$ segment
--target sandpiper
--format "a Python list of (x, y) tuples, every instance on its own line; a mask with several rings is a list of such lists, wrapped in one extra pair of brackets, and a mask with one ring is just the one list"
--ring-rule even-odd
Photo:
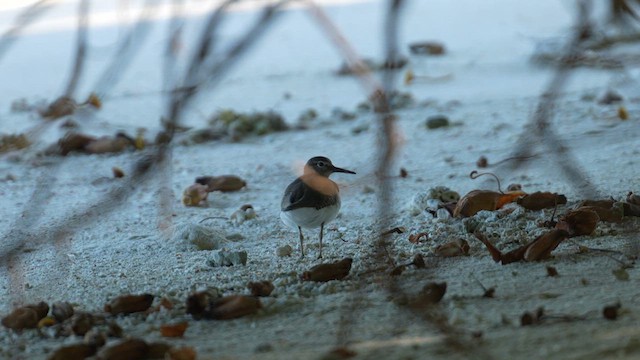
[(285, 224), (299, 231), (301, 257), (304, 257), (303, 237), (302, 228), (314, 228), (321, 227), (319, 236), (320, 244), (319, 258), (322, 258), (322, 242), (324, 225), (337, 217), (341, 204), (338, 185), (328, 178), (332, 173), (337, 172), (353, 174), (356, 172), (336, 167), (332, 164), (331, 160), (325, 157), (320, 156), (309, 159), (304, 168), (304, 173), (294, 181), (286, 188), (281, 204), (281, 212), (280, 217)]

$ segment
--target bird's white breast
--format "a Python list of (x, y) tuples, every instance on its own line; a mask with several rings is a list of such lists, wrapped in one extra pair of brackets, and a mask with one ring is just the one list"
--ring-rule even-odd
[(295, 229), (299, 226), (303, 228), (317, 228), (323, 223), (327, 223), (335, 219), (339, 212), (341, 204), (339, 199), (336, 204), (318, 209), (310, 207), (308, 208), (300, 208), (288, 211), (282, 211), (280, 214), (282, 221), (287, 225)]

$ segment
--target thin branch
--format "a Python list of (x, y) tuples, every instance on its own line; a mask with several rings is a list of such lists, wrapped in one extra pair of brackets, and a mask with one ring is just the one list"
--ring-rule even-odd
[(78, 6), (78, 20), (77, 31), (76, 48), (75, 59), (70, 79), (66, 89), (64, 95), (68, 97), (72, 97), (82, 73), (86, 58), (87, 38), (87, 34), (89, 23), (89, 10), (90, 0), (81, 0)]
[(3, 57), (18, 37), (21, 31), (33, 22), (47, 11), (54, 7), (52, 4), (47, 4), (51, 0), (40, 0), (26, 9), (19, 15), (14, 23), (0, 38), (0, 59)]

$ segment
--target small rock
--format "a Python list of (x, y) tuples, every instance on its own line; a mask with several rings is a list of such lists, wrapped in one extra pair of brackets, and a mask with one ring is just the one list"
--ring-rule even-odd
[(143, 294), (141, 295), (124, 295), (116, 298), (112, 300), (107, 304), (105, 306), (104, 310), (114, 315), (123, 314), (129, 314), (137, 312), (142, 312), (147, 310), (151, 305), (154, 299), (154, 296), (150, 294)]
[(417, 55), (441, 55), (445, 54), (445, 47), (442, 43), (434, 41), (425, 41), (423, 42), (418, 42), (409, 44), (409, 48), (411, 53)]
[(229, 266), (246, 265), (247, 259), (247, 251), (241, 251), (229, 252), (222, 250), (220, 250), (213, 253), (212, 257), (209, 261), (209, 265), (214, 267)]
[(174, 233), (174, 240), (185, 242), (196, 246), (198, 250), (212, 250), (219, 249), (226, 240), (227, 240), (224, 234), (219, 230), (195, 223), (190, 223), (177, 228)]
[(248, 204), (242, 205), (242, 207), (231, 214), (230, 219), (236, 226), (240, 225), (248, 220), (255, 219), (257, 215), (252, 205)]
[(247, 286), (253, 296), (260, 297), (266, 297), (270, 295), (275, 288), (273, 284), (269, 281), (264, 281), (254, 282), (250, 282)]
[(621, 102), (623, 99), (622, 95), (613, 90), (608, 90), (598, 101), (599, 104), (608, 105), (615, 103)]
[(277, 256), (280, 257), (286, 257), (291, 255), (293, 251), (293, 248), (289, 245), (286, 245), (279, 247), (276, 252)]
[(439, 128), (448, 127), (450, 124), (448, 117), (444, 115), (436, 115), (428, 117), (425, 124), (428, 129), (435, 129)]
[(74, 310), (71, 304), (66, 302), (53, 303), (51, 312), (56, 321), (60, 323), (68, 319), (74, 315)]

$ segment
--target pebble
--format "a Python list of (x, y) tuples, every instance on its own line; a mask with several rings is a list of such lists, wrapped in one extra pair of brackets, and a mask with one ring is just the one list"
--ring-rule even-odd
[(196, 246), (198, 250), (212, 250), (219, 249), (226, 240), (227, 240), (224, 234), (220, 230), (210, 227), (195, 223), (190, 223), (178, 227), (174, 233), (174, 240), (185, 242)]
[(279, 247), (276, 252), (277, 256), (280, 257), (286, 257), (291, 255), (293, 251), (293, 248), (289, 245), (286, 245)]
[(429, 129), (434, 129), (446, 127), (450, 126), (450, 123), (448, 117), (444, 115), (435, 115), (427, 118), (425, 124), (428, 130)]
[(213, 253), (212, 257), (209, 261), (209, 265), (214, 267), (229, 266), (246, 265), (247, 259), (247, 251), (225, 251), (221, 250)]

